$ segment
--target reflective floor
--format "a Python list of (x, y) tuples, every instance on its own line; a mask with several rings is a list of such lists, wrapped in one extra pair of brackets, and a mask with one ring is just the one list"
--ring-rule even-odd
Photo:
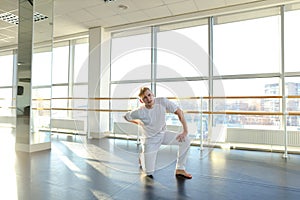
[(65, 199), (80, 200), (107, 199), (207, 199), (300, 199), (300, 155), (289, 155), (288, 160), (282, 159), (282, 153), (276, 153), (207, 148), (202, 151), (197, 147), (191, 147), (188, 160), (187, 169), (194, 177), (190, 180), (178, 179), (174, 177), (175, 160), (177, 147), (164, 146), (160, 150), (157, 162), (157, 169), (153, 179), (146, 178), (141, 172), (138, 166), (138, 154), (140, 147), (134, 141), (107, 139), (96, 139), (86, 141), (83, 136), (52, 135), (52, 149), (29, 154), (20, 152), (16, 153), (14, 149), (14, 137), (8, 129), (2, 129), (0, 144), (0, 178), (1, 188), (0, 199), (41, 200), (61, 200)]

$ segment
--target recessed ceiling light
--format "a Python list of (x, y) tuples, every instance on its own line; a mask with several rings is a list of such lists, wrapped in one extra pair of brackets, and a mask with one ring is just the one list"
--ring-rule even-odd
[(122, 4), (118, 6), (119, 9), (124, 10), (128, 9), (128, 6)]

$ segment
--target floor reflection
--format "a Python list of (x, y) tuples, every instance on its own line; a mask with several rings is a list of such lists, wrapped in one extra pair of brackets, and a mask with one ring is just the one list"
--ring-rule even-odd
[(146, 178), (139, 169), (137, 156), (140, 150), (134, 141), (108, 139), (94, 140), (81, 140), (78, 136), (52, 135), (52, 150), (30, 153), (16, 152), (14, 148), (15, 141), (12, 128), (1, 129), (0, 152), (0, 182), (3, 189), (0, 194), (0, 199), (17, 200), (61, 200), (65, 199), (80, 200), (85, 199), (89, 200), (100, 199), (191, 199), (246, 199), (252, 195), (257, 199), (283, 199), (287, 197), (298, 200), (300, 195), (300, 155), (291, 155), (289, 160), (283, 160), (281, 154), (272, 153), (217, 149), (206, 149), (203, 156), (198, 147), (191, 147), (189, 155), (187, 171), (193, 175), (193, 179), (188, 180), (174, 177), (175, 162), (169, 157), (176, 156), (173, 148), (165, 148), (161, 149), (159, 161), (173, 161), (162, 167), (158, 166), (153, 179)]
[(0, 131), (1, 135), (0, 144), (0, 157), (1, 161), (0, 168), (0, 185), (1, 185), (3, 189), (1, 191), (0, 195), (0, 199), (18, 199), (17, 194), (18, 194), (17, 189), (18, 191), (17, 184), (17, 180), (15, 168), (16, 162), (16, 155), (14, 147), (15, 142), (14, 129), (12, 128), (1, 128)]

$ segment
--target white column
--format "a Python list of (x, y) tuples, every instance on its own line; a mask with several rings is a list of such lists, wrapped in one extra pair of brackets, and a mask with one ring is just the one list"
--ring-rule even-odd
[(98, 27), (89, 29), (89, 50), (88, 85), (88, 95), (89, 99), (88, 108), (88, 138), (99, 138), (104, 136), (109, 130), (109, 113), (104, 111), (98, 111), (101, 110), (109, 110), (109, 104), (108, 100), (98, 100), (98, 98), (109, 97), (109, 87), (110, 73), (109, 69), (110, 51), (110, 42), (109, 40), (110, 34), (100, 27)]

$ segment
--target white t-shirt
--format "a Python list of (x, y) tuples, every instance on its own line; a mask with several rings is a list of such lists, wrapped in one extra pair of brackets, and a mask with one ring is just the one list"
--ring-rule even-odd
[(173, 102), (172, 102), (166, 98), (155, 98), (155, 102), (153, 107), (150, 109), (146, 108), (145, 106), (141, 106), (141, 107), (137, 109), (127, 113), (126, 114), (125, 116), (127, 120), (133, 120), (137, 119), (142, 121), (143, 123), (144, 134), (145, 138), (150, 138), (165, 130), (166, 128), (166, 123), (165, 116), (166, 112), (174, 113), (179, 107)]

